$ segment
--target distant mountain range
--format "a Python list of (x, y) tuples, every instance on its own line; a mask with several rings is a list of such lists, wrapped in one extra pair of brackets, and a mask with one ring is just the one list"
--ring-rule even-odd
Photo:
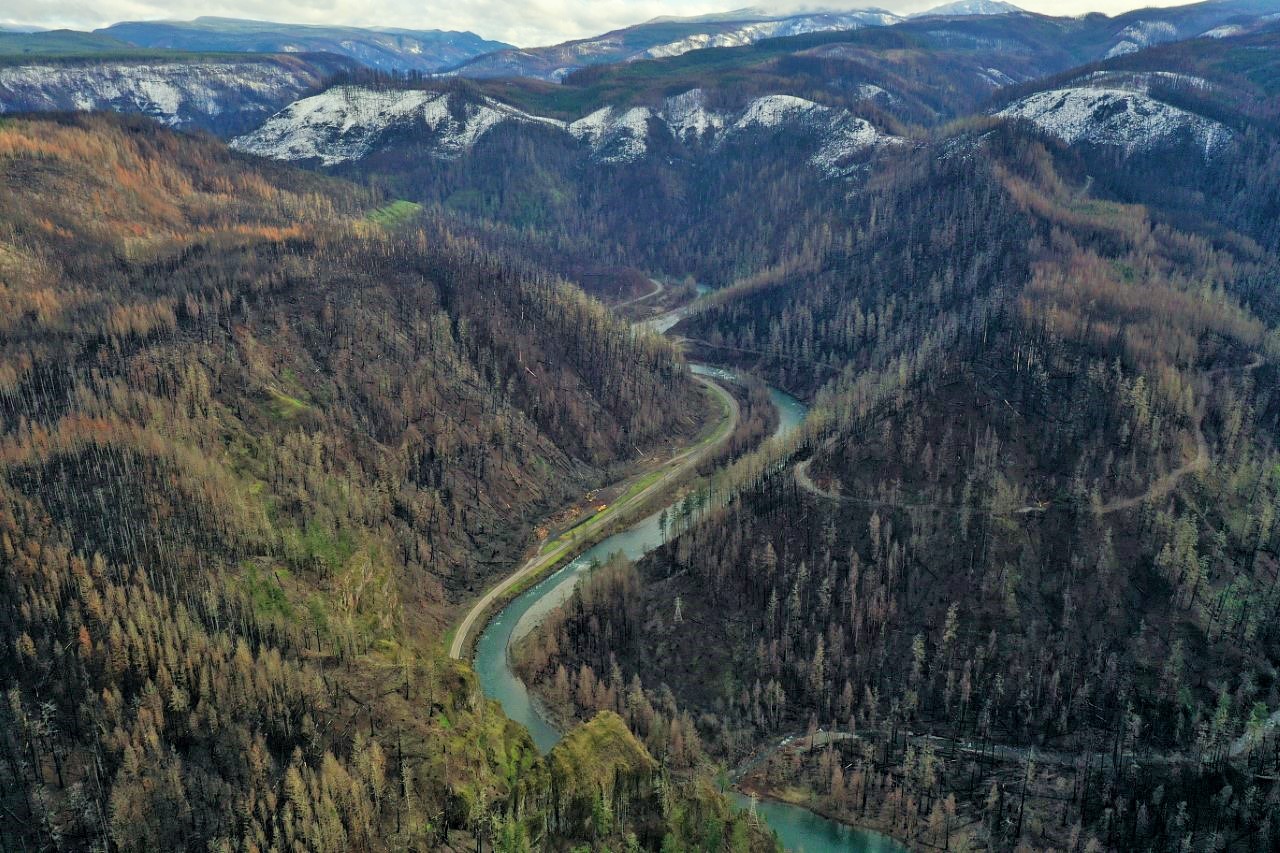
[(13, 29), (0, 29), (0, 58), (19, 57), (30, 57), (44, 59), (68, 57), (99, 57), (128, 54), (137, 54), (144, 52), (136, 46), (107, 36), (70, 30), (32, 31)]
[(167, 126), (186, 129), (202, 129), (229, 135), (252, 129), (281, 108), (324, 87), (335, 74), (356, 68), (352, 61), (322, 53), (297, 56), (198, 57), (189, 55), (172, 58), (130, 57), (89, 62), (48, 60), (18, 64), (0, 64), (0, 113), (106, 110), (147, 115)]
[[(657, 108), (673, 93), (737, 88), (743, 96), (790, 95), (856, 107), (864, 111), (883, 111), (902, 123), (928, 123), (973, 112), (995, 90), (1092, 62), (1124, 56), (1158, 44), (1204, 36), (1231, 37), (1275, 24), (1272, 0), (1216, 0), (1179, 7), (1138, 10), (1117, 16), (1054, 17), (1025, 12), (1001, 0), (959, 0), (906, 19), (880, 9), (771, 17), (750, 9), (686, 19), (664, 18), (555, 46), (518, 49), (468, 33), (305, 26), (213, 18), (184, 22), (123, 23), (90, 33), (62, 30), (31, 33), (0, 32), (0, 112), (107, 109), (151, 115), (169, 126), (207, 129), (229, 137), (257, 130), (270, 115), (337, 82), (359, 82), (366, 69), (393, 73), (413, 72), (485, 80), (528, 78), (572, 84), (507, 93), (502, 82), (483, 83), (489, 94), (528, 114), (570, 123), (603, 106)], [(1089, 105), (1129, 110), (1141, 100), (1089, 94), (1072, 98), (1063, 108), (1042, 99), (1018, 111), (1023, 117), (1062, 127), (1061, 117)], [(951, 92), (943, 96), (930, 75), (952, 80)], [(891, 134), (902, 130), (881, 124)]]
[(927, 30), (912, 30), (912, 34), (941, 44), (948, 31), (937, 29), (935, 22), (971, 17), (993, 19), (985, 34), (961, 33), (956, 38), (980, 38), (993, 55), (1022, 50), (1025, 29), (1012, 21), (1034, 19), (1045, 23), (1039, 29), (1053, 34), (1045, 46), (1070, 56), (1070, 61), (1086, 61), (1121, 55), (1156, 44), (1204, 35), (1235, 33), (1255, 24), (1259, 17), (1278, 11), (1272, 0), (1214, 0), (1177, 7), (1141, 9), (1111, 17), (1099, 13), (1076, 18), (1034, 14), (1002, 0), (957, 0), (905, 17), (879, 8), (817, 12), (778, 16), (754, 8), (688, 18), (663, 17), (593, 37), (545, 47), (503, 49), (471, 58), (445, 73), (476, 79), (514, 77), (560, 81), (576, 71), (593, 66), (675, 57), (698, 49), (737, 47), (772, 39), (815, 33), (858, 30), (871, 27), (928, 26)]
[[(947, 79), (973, 94), (939, 110), (911, 79), (893, 74), (901, 48), (877, 45), (877, 33), (828, 34), (772, 42), (724, 53), (725, 63), (710, 68), (693, 56), (673, 58), (640, 69), (623, 64), (565, 84), (528, 90), (502, 81), (441, 83), (440, 88), (376, 88), (344, 84), (290, 105), (259, 128), (232, 141), (233, 148), (271, 158), (334, 167), (372, 159), (455, 161), (513, 134), (526, 138), (528, 147), (569, 151), (598, 165), (621, 166), (654, 159), (690, 163), (745, 143), (785, 137), (806, 142), (790, 151), (830, 177), (848, 176), (878, 149), (904, 143), (894, 121), (932, 123), (975, 109), (1030, 122), (1045, 134), (1083, 148), (1109, 150), (1123, 156), (1175, 150), (1213, 160), (1235, 135), (1210, 104), (1227, 101), (1229, 85), (1218, 68), (1206, 69), (1207, 78), (1186, 71), (1178, 59), (1135, 66), (1140, 58), (1120, 54), (1064, 77), (1043, 77), (1071, 57), (1057, 52), (1038, 65), (1017, 58), (1030, 44), (1053, 42), (1058, 29), (1042, 30), (1056, 20), (1032, 16), (1002, 29), (1002, 55), (980, 47), (992, 41), (990, 23), (977, 19), (952, 22), (945, 32), (931, 34), (925, 21), (902, 25), (925, 51), (912, 59), (929, 67), (928, 79)], [(1086, 57), (1103, 49), (1086, 29), (1079, 48)], [(1253, 47), (1274, 44), (1273, 37), (1257, 42), (1240, 42)]]
[(1024, 11), (1020, 7), (1002, 0), (955, 0), (912, 15), (909, 17), (935, 17), (981, 15), (994, 15), (1019, 13)]
[(338, 26), (318, 26), (210, 17), (203, 17), (190, 21), (148, 21), (119, 23), (94, 32), (142, 47), (194, 51), (284, 53), (328, 52), (348, 57), (367, 67), (383, 71), (409, 71), (434, 72), (460, 64), (476, 56), (511, 47), (503, 42), (487, 40), (473, 33), (437, 30), (378, 29)]
[[(1031, 14), (1004, 0), (956, 0), (905, 17), (877, 7), (777, 15), (753, 7), (687, 18), (662, 17), (595, 36), (548, 46), (519, 48), (469, 32), (305, 25), (204, 16), (190, 21), (125, 21), (87, 34), (65, 30), (22, 34), (18, 25), (0, 25), (0, 56), (95, 56), (147, 51), (278, 53), (332, 53), (379, 72), (444, 74), (475, 79), (528, 78), (557, 82), (587, 67), (675, 57), (700, 49), (737, 47), (783, 37), (977, 17), (992, 18), (994, 28), (985, 37), (994, 53), (1006, 53), (1010, 39), (1021, 40), (1019, 31), (1008, 37), (1000, 30), (1017, 17), (1052, 21), (1062, 43), (1058, 46), (1076, 61), (1122, 55), (1155, 44), (1207, 34), (1236, 34), (1275, 8), (1271, 0), (1217, 0), (1170, 8), (1137, 10), (1110, 18), (1099, 14), (1072, 19)], [(936, 41), (940, 31), (931, 28), (927, 34)]]
[(870, 26), (888, 26), (903, 19), (880, 8), (833, 13), (817, 13), (786, 16), (769, 16), (754, 10), (685, 19), (660, 18), (593, 37), (545, 47), (505, 49), (480, 56), (459, 65), (451, 73), (470, 78), (523, 77), (557, 81), (582, 68), (598, 65), (677, 56), (698, 49), (749, 45), (764, 39), (838, 30), (854, 30)]

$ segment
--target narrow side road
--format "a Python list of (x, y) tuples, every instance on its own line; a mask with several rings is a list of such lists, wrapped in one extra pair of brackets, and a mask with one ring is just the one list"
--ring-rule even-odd
[[(1173, 490), (1182, 478), (1189, 474), (1203, 470), (1210, 464), (1211, 459), (1208, 445), (1202, 429), (1203, 412), (1198, 412), (1195, 426), (1197, 451), (1193, 459), (1158, 479), (1142, 493), (1128, 498), (1112, 500), (1103, 506), (1101, 514), (1108, 514), (1136, 507), (1147, 501), (1163, 497)], [(1241, 367), (1223, 368), (1205, 374), (1206, 378), (1234, 373), (1250, 374), (1266, 363), (1262, 354), (1256, 354), (1250, 363)]]
[[(1117, 754), (1106, 751), (1069, 751), (1037, 748), (1032, 746), (962, 740), (936, 735), (903, 732), (903, 739), (922, 747), (928, 744), (941, 749), (983, 757), (987, 760), (1008, 763), (1018, 763), (1033, 759), (1038, 764), (1071, 768), (1076, 766), (1083, 756), (1105, 763), (1119, 760), (1125, 764), (1157, 766), (1194, 765), (1203, 761), (1213, 760), (1211, 756), (1198, 756), (1180, 752), (1139, 752), (1127, 751)], [(731, 774), (732, 778), (739, 780), (763, 764), (773, 755), (787, 751), (803, 753), (822, 748), (833, 743), (864, 740), (860, 735), (847, 732), (818, 729), (813, 736), (798, 732), (774, 740), (740, 761)], [(1256, 732), (1242, 734), (1231, 742), (1222, 756), (1232, 760), (1244, 758), (1272, 732), (1280, 727), (1280, 709), (1266, 719)]]
[(535, 576), (577, 551), (585, 549), (593, 536), (607, 525), (620, 520), (628, 520), (654, 496), (694, 469), (703, 459), (729, 438), (741, 418), (737, 399), (713, 379), (695, 374), (695, 378), (710, 390), (712, 394), (726, 405), (729, 414), (708, 438), (674, 456), (664, 464), (662, 475), (649, 485), (615, 504), (574, 529), (575, 537), (561, 541), (550, 551), (541, 551), (494, 586), (473, 604), (459, 624), (450, 643), (449, 656), (460, 660), (466, 652), (469, 638), (478, 625), (484, 626), (484, 618), (494, 603), (525, 580)]
[[(809, 473), (810, 458), (798, 463), (794, 466), (794, 475), (798, 485), (806, 491), (818, 497), (830, 500), (869, 506), (884, 506), (905, 510), (945, 510), (960, 509), (957, 505), (951, 504), (895, 502), (845, 495), (824, 489), (815, 482)], [(988, 510), (984, 512), (992, 515), (1023, 515), (1045, 511), (1047, 505), (1034, 504), (999, 513)], [(983, 512), (975, 509), (974, 512)]]
[(650, 282), (655, 286), (654, 290), (636, 297), (611, 305), (609, 310), (616, 311), (624, 307), (630, 306), (657, 296), (665, 290), (665, 285), (656, 279), (651, 278)]
[(1193, 459), (1154, 481), (1143, 493), (1126, 498), (1112, 500), (1102, 507), (1100, 514), (1105, 515), (1137, 507), (1148, 501), (1163, 497), (1172, 491), (1183, 477), (1206, 468), (1210, 461), (1209, 448), (1201, 427), (1202, 416), (1198, 416), (1195, 429), (1197, 450)]
[[(1206, 469), (1211, 461), (1211, 454), (1201, 424), (1203, 413), (1199, 413), (1195, 426), (1196, 454), (1192, 459), (1154, 481), (1142, 493), (1125, 498), (1114, 499), (1104, 504), (1099, 511), (1102, 516), (1134, 508), (1169, 494), (1185, 476)], [(809, 473), (810, 458), (794, 466), (794, 475), (798, 485), (807, 492), (824, 499), (869, 505), (888, 506), (903, 509), (930, 509), (934, 510), (953, 509), (958, 507), (927, 503), (913, 504), (895, 503), (849, 496), (824, 489), (813, 480)], [(1209, 377), (1233, 373), (1247, 374), (1255, 371), (1266, 363), (1262, 355), (1256, 355), (1250, 363), (1240, 367), (1224, 368), (1205, 374)], [(1043, 512), (1049, 507), (1047, 502), (1026, 506), (999, 514), (1008, 515), (1022, 515)]]

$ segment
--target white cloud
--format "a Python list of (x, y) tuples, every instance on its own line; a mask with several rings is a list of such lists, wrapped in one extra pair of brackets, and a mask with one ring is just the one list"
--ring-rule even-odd
[[(190, 19), (201, 14), (319, 24), (470, 30), (486, 37), (526, 46), (546, 44), (594, 35), (662, 15), (695, 15), (732, 9), (735, 3), (710, 0), (456, 0), (374, 0), (274, 0), (269, 7), (257, 0), (35, 0), (33, 9), (21, 0), (0, 0), (0, 22), (90, 29), (125, 20)], [(1077, 14), (1088, 11), (1118, 12), (1138, 6), (1175, 5), (1184, 0), (1024, 0), (1019, 6), (1051, 14)], [(935, 5), (942, 0), (868, 0), (864, 6), (884, 6), (903, 13)], [(755, 3), (745, 0), (737, 5), (757, 5), (772, 9), (830, 8), (835, 4), (797, 0)]]

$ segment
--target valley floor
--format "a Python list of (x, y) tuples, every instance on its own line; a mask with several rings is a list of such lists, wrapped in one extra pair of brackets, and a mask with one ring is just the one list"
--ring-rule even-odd
[(652, 500), (694, 470), (707, 456), (732, 435), (741, 417), (738, 400), (713, 379), (697, 377), (724, 413), (695, 443), (661, 463), (651, 463), (640, 473), (628, 478), (620, 499), (598, 511), (590, 518), (542, 545), (537, 553), (492, 587), (468, 609), (452, 635), (449, 645), (449, 656), (457, 660), (465, 657), (476, 634), (496, 607), (534, 580), (589, 545), (611, 528), (624, 525), (638, 516)]

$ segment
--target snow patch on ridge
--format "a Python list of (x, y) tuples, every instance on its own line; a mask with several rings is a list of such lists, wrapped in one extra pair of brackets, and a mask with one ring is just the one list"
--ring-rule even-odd
[(897, 100), (893, 95), (881, 87), (877, 85), (869, 83), (861, 83), (856, 86), (856, 92), (858, 97), (863, 100), (870, 100), (881, 99), (891, 103)]
[(1206, 31), (1200, 35), (1203, 37), (1221, 39), (1243, 34), (1245, 31), (1245, 27), (1238, 25), (1222, 25)]
[(1024, 13), (1022, 9), (1012, 4), (998, 0), (957, 0), (908, 16), (913, 18), (928, 17), (944, 17), (967, 16), (1000, 15)]
[(824, 14), (802, 15), (778, 19), (745, 23), (735, 28), (718, 32), (697, 33), (675, 41), (650, 47), (631, 57), (627, 61), (674, 57), (697, 49), (745, 46), (765, 39), (800, 35), (809, 33), (859, 29), (868, 26), (887, 26), (901, 19), (891, 13), (867, 10), (845, 14)]
[(77, 110), (82, 111), (106, 109), (148, 115), (169, 126), (182, 127), (236, 110), (249, 113), (274, 111), (318, 81), (308, 71), (270, 62), (231, 61), (191, 63), (104, 62), (81, 65), (30, 64), (0, 68), (0, 112)]
[(982, 72), (982, 77), (996, 88), (1015, 84), (1017, 81), (999, 69), (991, 67)]
[(843, 176), (852, 171), (849, 160), (861, 153), (878, 146), (904, 144), (905, 140), (899, 137), (882, 134), (866, 120), (856, 117), (844, 115), (836, 122), (823, 145), (809, 160), (813, 165), (832, 176)]
[(709, 134), (717, 134), (724, 130), (726, 120), (724, 116), (708, 109), (705, 104), (705, 93), (700, 89), (693, 89), (681, 94), (665, 99), (662, 116), (675, 137), (682, 142), (697, 142), (702, 140)]
[(1112, 58), (1132, 53), (1155, 44), (1176, 39), (1178, 35), (1176, 27), (1167, 21), (1140, 21), (1126, 27), (1117, 34), (1118, 42), (1106, 53), (1105, 58)]
[(634, 163), (649, 154), (657, 134), (669, 134), (671, 140), (689, 149), (714, 151), (730, 141), (783, 132), (796, 135), (813, 152), (809, 162), (833, 176), (849, 173), (849, 162), (857, 153), (903, 140), (880, 133), (871, 123), (848, 112), (789, 95), (765, 95), (734, 114), (709, 109), (704, 92), (696, 88), (664, 100), (660, 106), (604, 106), (570, 123), (526, 113), (488, 97), (464, 99), (456, 94), (418, 90), (379, 90), (344, 85), (295, 103), (271, 118), (256, 131), (233, 140), (233, 148), (280, 160), (315, 161), (330, 166), (361, 159), (373, 153), (385, 142), (419, 133), (437, 158), (452, 159), (466, 152), (493, 128), (505, 122), (543, 125), (568, 134), (587, 148), (592, 161), (608, 164)]
[(1105, 54), (1105, 58), (1114, 58), (1139, 51), (1142, 48), (1136, 43), (1129, 40), (1122, 40), (1115, 45)]
[(1128, 88), (1076, 87), (1039, 92), (1019, 100), (999, 112), (1001, 116), (1028, 119), (1041, 129), (1071, 144), (1082, 142), (1089, 144), (1119, 147), (1127, 153), (1150, 150), (1190, 139), (1209, 157), (1230, 139), (1232, 132), (1220, 123), (1156, 100), (1141, 92)]
[(706, 144), (711, 150), (749, 133), (773, 132), (783, 128), (810, 131), (819, 137), (820, 148), (810, 162), (831, 173), (844, 171), (838, 165), (855, 153), (894, 139), (878, 132), (870, 123), (843, 110), (835, 110), (798, 97), (786, 95), (768, 95), (753, 100), (736, 116), (710, 110), (706, 107), (704, 93), (698, 88), (666, 99), (660, 109), (604, 107), (569, 125), (569, 132), (591, 147), (594, 161), (606, 163), (633, 163), (647, 154), (654, 123), (668, 131), (674, 139), (687, 145)]
[(785, 95), (768, 95), (752, 101), (719, 141), (752, 131), (770, 131), (784, 129), (789, 132), (807, 130), (817, 137), (819, 148), (808, 160), (811, 164), (833, 177), (843, 177), (853, 171), (851, 159), (876, 147), (904, 143), (901, 138), (881, 133), (869, 122), (842, 109), (834, 109), (797, 97)]
[(734, 124), (734, 128), (739, 130), (754, 127), (774, 128), (803, 116), (827, 109), (811, 101), (790, 95), (766, 95), (751, 102), (741, 116)]
[(1158, 83), (1173, 84), (1177, 86), (1207, 90), (1214, 88), (1214, 84), (1204, 78), (1179, 72), (1159, 71), (1121, 71), (1099, 70), (1078, 78), (1065, 88), (1081, 85), (1098, 89), (1123, 89), (1143, 94), (1151, 94), (1152, 85)]
[(296, 102), (271, 118), (258, 130), (231, 141), (232, 148), (276, 159), (300, 161), (317, 160), (327, 166), (360, 159), (370, 154), (389, 130), (418, 126), (432, 136), (436, 155), (448, 160), (469, 150), (487, 131), (506, 121), (546, 124), (563, 128), (563, 124), (552, 119), (533, 116), (486, 97), (478, 102), (453, 104), (448, 93), (418, 90), (379, 90), (342, 85)]
[(647, 107), (634, 107), (625, 109), (606, 106), (568, 125), (569, 133), (592, 148), (594, 159), (600, 162), (613, 163), (633, 162), (647, 153), (649, 121), (653, 114)]

